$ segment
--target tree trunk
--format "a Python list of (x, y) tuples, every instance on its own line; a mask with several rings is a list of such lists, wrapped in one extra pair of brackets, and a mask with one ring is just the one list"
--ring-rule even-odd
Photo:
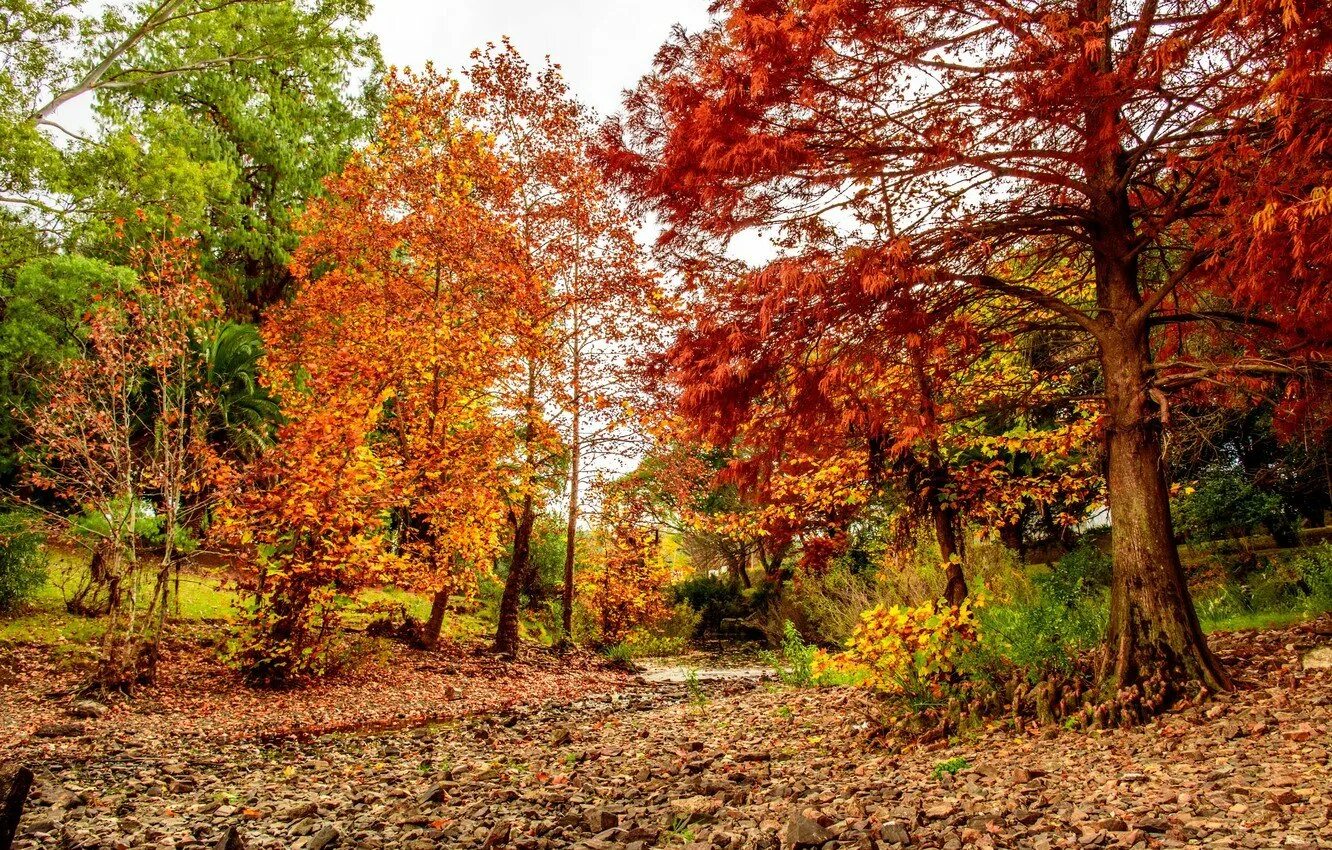
[(535, 520), (533, 496), (529, 493), (523, 500), (521, 513), (515, 525), (513, 551), (500, 605), (494, 649), (497, 654), (512, 656), (516, 654), (519, 641), (519, 609), (522, 591), (526, 583), (531, 564), (530, 549), (531, 536)]
[[(1087, 229), (1094, 273), (1097, 314), (1094, 323), (1105, 387), (1107, 495), (1111, 521), (1113, 563), (1110, 619), (1101, 674), (1107, 687), (1120, 688), (1158, 677), (1168, 689), (1189, 678), (1215, 689), (1228, 689), (1230, 680), (1208, 648), (1196, 615), (1174, 538), (1162, 446), (1164, 396), (1150, 386), (1151, 349), (1147, 317), (1152, 310), (1141, 288), (1139, 254), (1141, 246), (1128, 189), (1129, 157), (1123, 145), (1125, 122), (1115, 97), (1089, 97), (1084, 115), (1085, 161), (1089, 221)], [(1086, 53), (1091, 71), (1114, 90), (1112, 0), (1078, 0), (1078, 22), (1098, 28), (1103, 49)], [(1170, 291), (1165, 281), (1158, 281), (1153, 296), (1159, 298)]]
[(952, 510), (944, 508), (935, 501), (934, 511), (934, 536), (939, 545), (939, 560), (943, 562), (943, 573), (947, 583), (943, 589), (943, 600), (952, 608), (956, 608), (967, 601), (967, 579), (962, 572), (962, 556), (958, 549), (958, 518)]
[(579, 413), (576, 407), (573, 416), (573, 432), (574, 436), (571, 449), (570, 491), (568, 509), (563, 584), (562, 615), (563, 641), (572, 641), (572, 633), (574, 594), (574, 576), (576, 545), (576, 536), (579, 505), (580, 443), (578, 431), (579, 427)]
[(433, 598), (429, 617), (422, 631), (421, 639), (423, 647), (429, 650), (434, 650), (438, 646), (440, 638), (449, 595), (448, 589), (442, 589), (435, 592)]
[(1160, 421), (1149, 401), (1145, 376), (1144, 348), (1103, 345), (1103, 353), (1110, 423), (1107, 438), (1107, 484), (1111, 521), (1113, 564), (1110, 617), (1102, 677), (1118, 689), (1161, 674), (1167, 683), (1188, 677), (1220, 691), (1231, 687), (1227, 675), (1209, 649), (1194, 609), (1175, 541), (1162, 450)]
[(0, 812), (0, 850), (10, 850), (21, 818), (22, 812), (34, 778), (32, 770), (25, 766), (19, 766), (8, 780), (3, 806)]

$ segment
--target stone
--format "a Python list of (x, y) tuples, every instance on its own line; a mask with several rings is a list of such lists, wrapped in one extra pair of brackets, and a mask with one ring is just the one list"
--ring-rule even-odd
[(308, 839), (304, 846), (304, 850), (322, 850), (337, 841), (340, 836), (338, 829), (331, 825), (326, 825)]
[(1301, 667), (1306, 670), (1321, 670), (1332, 669), (1332, 645), (1321, 645), (1306, 652), (1301, 659)]
[(903, 821), (891, 820), (883, 824), (880, 830), (880, 836), (882, 840), (891, 844), (906, 846), (911, 844), (911, 835)]
[(587, 826), (588, 830), (594, 833), (600, 833), (608, 829), (618, 826), (619, 820), (618, 815), (602, 807), (595, 807), (584, 813), (584, 822)]
[(82, 724), (71, 722), (52, 722), (40, 725), (32, 733), (34, 737), (43, 738), (75, 737), (83, 734), (84, 728)]
[(689, 797), (672, 800), (668, 803), (673, 820), (678, 819), (687, 820), (690, 824), (712, 823), (722, 807), (722, 802), (714, 797), (696, 795)]
[(219, 839), (214, 846), (214, 850), (246, 850), (246, 844), (237, 827), (232, 824)]
[(67, 713), (71, 716), (76, 718), (91, 719), (99, 718), (106, 714), (109, 710), (108, 706), (95, 700), (86, 699), (74, 702), (69, 708)]
[(493, 825), (484, 839), (482, 846), (486, 848), (502, 847), (508, 845), (510, 841), (512, 827), (510, 823), (506, 821), (502, 821)]
[(835, 836), (815, 820), (799, 812), (794, 812), (788, 820), (785, 833), (785, 840), (783, 846), (787, 848), (820, 847), (832, 840)]

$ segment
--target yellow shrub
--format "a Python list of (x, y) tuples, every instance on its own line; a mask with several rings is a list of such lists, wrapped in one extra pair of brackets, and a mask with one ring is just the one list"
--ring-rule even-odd
[(901, 694), (936, 688), (956, 671), (956, 664), (964, 653), (980, 642), (980, 634), (974, 608), (980, 604), (979, 600), (968, 600), (956, 608), (931, 603), (912, 608), (878, 606), (865, 612), (852, 634), (844, 660), (867, 669), (866, 684), (888, 693)]

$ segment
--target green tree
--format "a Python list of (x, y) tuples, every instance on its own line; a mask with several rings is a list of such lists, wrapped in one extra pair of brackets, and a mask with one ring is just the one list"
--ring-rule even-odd
[(43, 383), (49, 380), (64, 360), (82, 353), (87, 336), (85, 317), (97, 296), (127, 290), (135, 284), (132, 270), (86, 257), (70, 255), (31, 260), (21, 267), (10, 283), (0, 276), (0, 483), (13, 484), (23, 440), (20, 418), (39, 400)]

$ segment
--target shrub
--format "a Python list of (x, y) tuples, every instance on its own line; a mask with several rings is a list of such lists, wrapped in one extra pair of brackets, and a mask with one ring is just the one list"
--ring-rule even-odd
[(975, 668), (999, 666), (1006, 662), (1019, 668), (1034, 682), (1053, 671), (1070, 671), (1080, 656), (1097, 646), (1102, 639), (1107, 620), (1105, 593), (1111, 574), (1111, 557), (1088, 541), (1066, 554), (1048, 573), (1033, 577), (1031, 589), (1006, 604), (986, 607), (979, 615), (985, 645), (969, 663)]
[(671, 585), (668, 589), (668, 595), (673, 605), (686, 604), (701, 616), (699, 624), (703, 630), (717, 631), (723, 619), (744, 617), (751, 612), (739, 584), (729, 579), (702, 573)]
[(939, 692), (948, 681), (954, 678), (959, 661), (979, 644), (981, 636), (975, 609), (979, 604), (979, 600), (968, 600), (956, 608), (936, 603), (929, 603), (911, 608), (877, 606), (864, 614), (862, 620), (853, 633), (845, 657), (850, 661), (865, 668), (868, 684), (885, 693), (912, 696)]
[(1107, 609), (1099, 597), (1090, 597), (1071, 602), (1043, 594), (1033, 599), (984, 609), (979, 616), (985, 646), (977, 657), (969, 660), (969, 672), (980, 672), (980, 668), (1007, 662), (1022, 670), (1033, 683), (1052, 671), (1071, 671), (1080, 656), (1100, 644), (1107, 621)]
[(1174, 501), (1174, 514), (1179, 528), (1191, 541), (1202, 542), (1238, 538), (1256, 533), (1260, 527), (1267, 529), (1281, 546), (1298, 544), (1297, 515), (1283, 500), (1279, 494), (1259, 489), (1239, 470), (1214, 469), (1208, 471), (1197, 483)]
[(1303, 551), (1290, 560), (1290, 566), (1295, 570), (1303, 584), (1311, 609), (1316, 610), (1332, 609), (1332, 543), (1325, 543)]
[(0, 610), (8, 610), (32, 596), (47, 580), (47, 557), (43, 547), (44, 537), (34, 530), (28, 517), (19, 512), (0, 513)]

